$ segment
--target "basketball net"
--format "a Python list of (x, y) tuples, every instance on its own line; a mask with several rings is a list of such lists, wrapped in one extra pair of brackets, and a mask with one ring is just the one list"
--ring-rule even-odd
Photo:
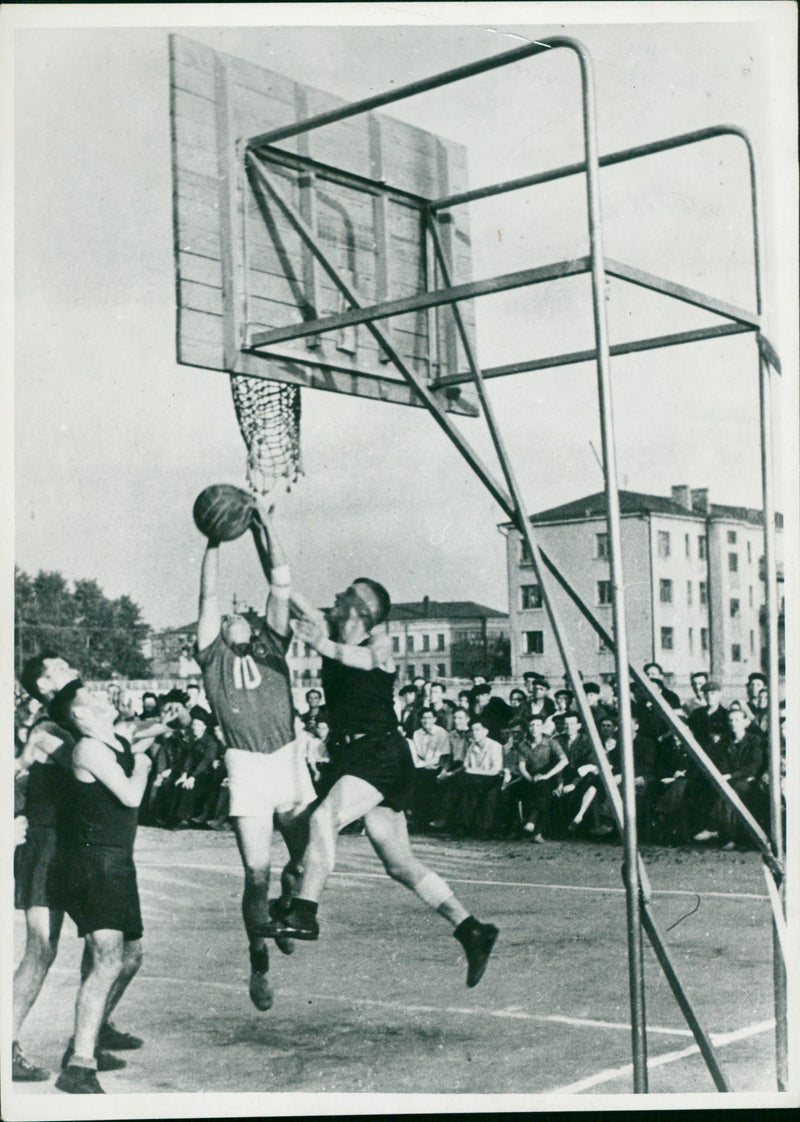
[(239, 428), (248, 450), (247, 467), (247, 481), (250, 489), (259, 494), (265, 494), (272, 490), (279, 479), (284, 478), (287, 491), (303, 473), (300, 444), (301, 399), (299, 387), (244, 375), (230, 375), (231, 389)]

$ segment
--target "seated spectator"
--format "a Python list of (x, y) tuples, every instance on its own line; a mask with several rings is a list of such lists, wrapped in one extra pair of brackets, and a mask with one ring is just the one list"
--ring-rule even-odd
[[(611, 801), (598, 766), (597, 773), (591, 777), (590, 782), (596, 788), (597, 794), (591, 805), (593, 826), (590, 832), (592, 837), (604, 837), (609, 836), (616, 831), (616, 817), (613, 810)], [(616, 786), (621, 784), (621, 754), (616, 723), (612, 717), (606, 716), (600, 720), (598, 731)]]
[[(724, 771), (724, 755), (729, 733), (728, 710), (720, 704), (721, 696), (720, 686), (714, 681), (708, 681), (704, 687), (707, 703), (705, 708), (695, 710), (689, 718), (688, 725), (698, 743), (717, 767)], [(693, 827), (693, 836), (696, 841), (711, 840), (717, 833), (709, 816), (716, 799), (716, 789), (699, 766), (692, 759), (688, 765), (685, 795), (685, 808)]]
[(460, 690), (457, 696), (457, 708), (462, 709), (469, 714), (471, 710), (471, 690)]
[(471, 716), (473, 721), (479, 718), (488, 731), (491, 740), (502, 743), (505, 738), (507, 727), (513, 715), (511, 707), (499, 697), (493, 696), (491, 686), (487, 684), (478, 684), (471, 690)]
[(690, 683), (692, 691), (692, 696), (683, 703), (683, 709), (688, 718), (696, 709), (705, 708), (706, 704), (706, 697), (704, 688), (709, 679), (707, 673), (703, 671), (698, 671), (691, 674), (690, 679)]
[(442, 758), (449, 754), (449, 740), (448, 733), (436, 723), (434, 711), (430, 708), (424, 708), (420, 715), (421, 726), (414, 734), (410, 742), (415, 768), (414, 784), (412, 798), (412, 818), (415, 828), (423, 829), (429, 826), (433, 818), (437, 815), (438, 793), (436, 779), (442, 767)]
[(661, 844), (687, 844), (695, 831), (695, 818), (686, 799), (686, 792), (693, 766), (688, 751), (677, 734), (671, 733), (659, 738), (655, 769), (655, 782), (652, 804), (652, 839)]
[(487, 726), (479, 716), (471, 721), (471, 741), (465, 756), (458, 811), (456, 816), (458, 825), (463, 831), (487, 838), (493, 830), (498, 796), (503, 774), (503, 752), (500, 743), (490, 738)]
[[(742, 709), (731, 708), (728, 714), (729, 734), (726, 740), (723, 775), (748, 809), (764, 828), (768, 825), (769, 807), (764, 798), (759, 782), (766, 766), (767, 748), (765, 737), (756, 723), (748, 721), (747, 715)], [(736, 811), (722, 794), (718, 794), (713, 817), (723, 849), (732, 849), (747, 842), (749, 835)]]
[(585, 694), (593, 715), (595, 726), (599, 728), (600, 722), (604, 719), (609, 718), (613, 719), (613, 715), (610, 707), (602, 702), (601, 697), (601, 686), (592, 680), (583, 684)]
[(632, 721), (635, 791), (638, 833), (642, 842), (652, 840), (653, 803), (659, 789), (656, 773), (656, 743), (640, 730), (639, 723), (634, 714)]
[(320, 721), (327, 723), (328, 718), (327, 709), (324, 705), (321, 691), (313, 688), (307, 691), (305, 697), (307, 709), (301, 716), (304, 729), (313, 736), (318, 736), (317, 728)]
[(164, 826), (171, 824), (170, 816), (175, 789), (174, 785), (181, 772), (177, 770), (186, 752), (190, 735), (191, 718), (187, 705), (186, 693), (174, 688), (160, 699), (159, 712), (160, 720), (169, 730), (158, 736), (151, 750), (153, 761), (142, 805), (143, 821), (151, 825)]
[(560, 741), (568, 762), (561, 774), (561, 782), (554, 793), (559, 798), (564, 799), (564, 810), (568, 819), (567, 832), (574, 833), (580, 829), (588, 812), (598, 793), (596, 781), (599, 774), (599, 768), (595, 762), (594, 753), (590, 739), (581, 727), (578, 715), (568, 715), (565, 719), (565, 733)]
[(544, 841), (543, 831), (547, 828), (550, 805), (554, 791), (558, 785), (558, 777), (568, 765), (568, 759), (557, 739), (544, 735), (544, 722), (540, 716), (532, 716), (528, 722), (525, 735), (517, 746), (518, 761), (517, 765), (521, 781), (521, 796), (523, 819), (523, 831), (530, 835), (532, 841), (539, 843)]
[(459, 802), (464, 761), (471, 739), (469, 714), (463, 708), (457, 708), (453, 714), (454, 725), (448, 736), (448, 752), (440, 758), (441, 767), (437, 779), (439, 790), (440, 811), (439, 816), (448, 830), (453, 830), (456, 825), (455, 815)]
[(205, 825), (205, 809), (214, 778), (214, 762), (217, 756), (217, 741), (212, 731), (215, 720), (209, 711), (196, 704), (190, 711), (191, 722), (190, 726), (192, 742), (186, 754), (183, 769), (175, 782), (176, 796), (173, 811), (175, 824), (183, 827), (189, 825)]
[(432, 682), (430, 692), (430, 707), (434, 714), (436, 724), (449, 733), (453, 727), (453, 715), (455, 708), (454, 704), (446, 698), (444, 686), (439, 682)]
[(210, 712), (210, 709), (205, 692), (201, 684), (196, 681), (191, 681), (186, 684), (185, 691), (187, 698), (187, 705), (190, 711), (195, 707), (200, 707)]

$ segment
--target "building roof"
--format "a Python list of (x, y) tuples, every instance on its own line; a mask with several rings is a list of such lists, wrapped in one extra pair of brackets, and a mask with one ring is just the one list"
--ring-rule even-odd
[[(625, 515), (648, 514), (663, 514), (703, 520), (707, 517), (748, 522), (755, 525), (763, 525), (762, 511), (744, 507), (711, 504), (707, 516), (704, 511), (696, 509), (690, 510), (669, 497), (622, 490), (619, 493), (620, 514)], [(603, 491), (559, 505), (531, 515), (531, 522), (535, 524), (606, 516), (606, 495)], [(782, 516), (778, 514), (775, 521), (778, 526), (782, 526)]]
[(427, 599), (417, 602), (396, 603), (392, 605), (388, 618), (389, 622), (403, 621), (436, 620), (461, 621), (479, 619), (508, 619), (508, 614), (471, 601), (452, 601), (438, 602)]

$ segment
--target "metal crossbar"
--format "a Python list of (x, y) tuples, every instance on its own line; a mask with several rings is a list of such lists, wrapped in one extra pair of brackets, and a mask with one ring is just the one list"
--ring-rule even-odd
[[(641, 938), (644, 927), (718, 1089), (729, 1090), (706, 1033), (702, 1029), (682, 988), (652, 914), (647, 877), (638, 852), (621, 534), (609, 361), (611, 353), (621, 354), (742, 332), (757, 332), (759, 351), (762, 471), (767, 595), (771, 817), (772, 845), (698, 746), (687, 741), (685, 727), (676, 730), (726, 798), (738, 809), (778, 883), (783, 873), (783, 840), (780, 826), (777, 617), (770, 409), (771, 369), (781, 370), (777, 354), (759, 330), (762, 311), (762, 267), (757, 200), (757, 173), (752, 144), (744, 131), (727, 125), (704, 129), (599, 157), (597, 152), (596, 117), (590, 57), (580, 42), (558, 35), (263, 133), (246, 142), (246, 158), (272, 203), (280, 208), (353, 310), (284, 331), (256, 332), (248, 339), (251, 354), (261, 345), (362, 321), (520, 532), (529, 549), (553, 631), (615, 815), (623, 835), (634, 1092), (647, 1092), (647, 1063)], [(457, 300), (520, 286), (520, 278), (540, 273), (553, 265), (463, 286), (450, 287), (442, 247), (432, 234), (446, 288), (406, 300), (368, 306), (331, 262), (300, 215), (277, 192), (256, 153), (277, 142), (557, 48), (573, 50), (579, 62), (585, 159), (580, 163), (427, 202), (429, 216), (456, 205), (580, 173), (586, 176), (590, 254), (580, 262), (592, 278), (595, 349), (480, 371), (463, 327)], [(485, 392), (484, 377), (589, 360), (596, 360), (607, 512), (614, 637), (606, 636), (615, 653), (622, 755), (622, 795), (618, 790), (597, 732), (574, 658), (566, 640), (551, 593), (546, 559), (540, 552)], [(749, 164), (756, 300), (754, 313), (629, 266), (607, 261), (603, 253), (599, 195), (599, 168), (725, 135), (737, 136), (745, 142)], [(453, 423), (427, 385), (405, 364), (375, 319), (442, 304), (451, 305), (470, 368), (508, 489), (497, 482)], [(603, 289), (607, 273), (727, 317), (732, 324), (609, 346)], [(786, 1089), (787, 1071), (786, 979), (776, 933), (774, 940), (777, 1075), (779, 1089)], [(468, 380), (457, 373), (436, 383), (436, 389)], [(670, 719), (660, 695), (653, 698)], [(478, 288), (502, 282), (503, 288)]]

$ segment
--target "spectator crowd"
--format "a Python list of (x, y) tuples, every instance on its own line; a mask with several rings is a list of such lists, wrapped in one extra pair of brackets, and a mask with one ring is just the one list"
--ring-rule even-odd
[[(553, 689), (541, 674), (527, 673), (522, 688), (512, 688), (504, 698), (483, 678), (449, 698), (444, 684), (419, 678), (399, 689), (397, 704), (398, 725), (409, 743), (415, 766), (413, 797), (407, 812), (411, 832), (482, 838), (527, 838), (537, 844), (553, 838), (586, 837), (614, 839), (617, 828), (589, 738), (569, 689)], [(141, 824), (172, 829), (226, 829), (228, 800), (224, 739), (200, 684), (192, 682), (159, 695), (146, 691), (138, 701), (131, 692), (112, 683), (108, 688), (123, 736), (156, 724), (168, 726), (151, 748), (153, 762), (140, 812)], [(737, 816), (694, 760), (650, 696), (632, 683), (632, 726), (639, 840), (653, 844), (707, 843), (729, 848), (747, 844), (747, 836)], [(765, 830), (769, 821), (769, 782), (767, 760), (767, 683), (760, 673), (750, 674), (745, 697), (723, 706), (721, 688), (702, 671), (691, 676), (691, 696), (682, 700), (664, 682), (661, 669), (655, 662), (644, 668), (650, 680)], [(310, 776), (317, 785), (329, 763), (326, 747), (329, 730), (322, 691), (310, 688), (305, 695), (305, 711), (297, 715), (297, 731), (304, 739)], [(621, 782), (617, 702), (610, 687), (584, 682), (594, 722), (615, 782)], [(19, 752), (39, 704), (27, 697), (16, 705), (16, 739)]]

